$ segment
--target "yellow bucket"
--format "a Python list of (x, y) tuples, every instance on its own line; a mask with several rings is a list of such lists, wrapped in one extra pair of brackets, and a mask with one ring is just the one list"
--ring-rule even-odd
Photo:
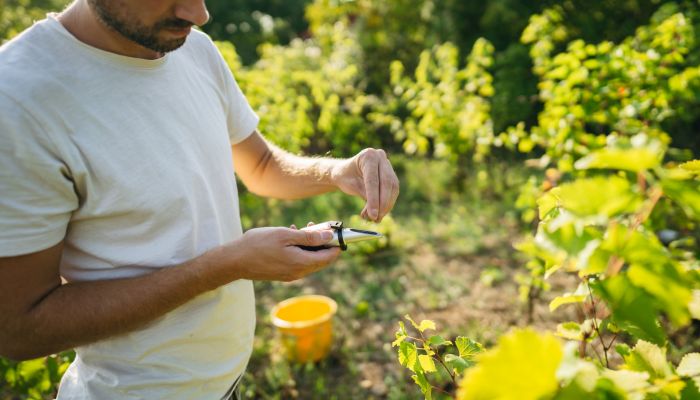
[(337, 303), (330, 298), (319, 295), (306, 295), (287, 299), (277, 304), (271, 311), (272, 322), (277, 328), (280, 334), (282, 344), (289, 360), (302, 363), (321, 360), (329, 353), (332, 342), (332, 318), (337, 310)]

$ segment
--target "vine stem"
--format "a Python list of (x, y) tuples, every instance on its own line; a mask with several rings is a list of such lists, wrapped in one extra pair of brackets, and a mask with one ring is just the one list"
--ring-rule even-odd
[[(603, 337), (597, 322), (597, 317), (596, 304), (589, 282), (585, 282), (588, 289), (591, 300), (592, 308), (592, 319), (594, 327), (599, 339), (601, 344), (603, 347), (603, 352), (605, 360), (605, 364), (606, 368), (609, 368), (608, 349), (605, 344)], [(597, 352), (594, 348), (594, 350), (597, 355)]]
[(453, 395), (452, 394), (445, 390), (437, 387), (433, 385), (430, 385), (432, 389), (447, 395), (449, 396)]
[(425, 337), (421, 331), (419, 330), (418, 332), (421, 338), (421, 341), (429, 347), (431, 351), (435, 353), (433, 357), (441, 364), (446, 371), (450, 377), (456, 388), (457, 385), (456, 378), (455, 376), (446, 365), (441, 357), (437, 348), (434, 349), (427, 341)]

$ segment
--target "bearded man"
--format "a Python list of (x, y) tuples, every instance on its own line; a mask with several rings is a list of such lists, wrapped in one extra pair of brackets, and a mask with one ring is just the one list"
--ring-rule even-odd
[(251, 192), (264, 196), (294, 200), (338, 189), (367, 200), (361, 216), (377, 222), (391, 210), (398, 195), (398, 180), (383, 150), (366, 149), (348, 160), (296, 157), (268, 143), (257, 130), (258, 120), (209, 37), (191, 28), (206, 23), (209, 17), (203, 0), (77, 0), (61, 13), (48, 16), (0, 48), (0, 354), (14, 359), (27, 359), (76, 348), (76, 358), (62, 379), (58, 399), (235, 399), (237, 384), (251, 355), (255, 318), (252, 280), (295, 280), (329, 265), (340, 254), (337, 248), (314, 251), (303, 250), (298, 246), (319, 246), (331, 239), (331, 231), (310, 232), (280, 227), (257, 228), (242, 233), (234, 171)]

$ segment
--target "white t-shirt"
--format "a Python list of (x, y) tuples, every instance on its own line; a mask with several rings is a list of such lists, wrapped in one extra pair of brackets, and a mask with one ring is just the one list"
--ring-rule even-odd
[[(244, 139), (256, 128), (258, 121), (213, 43), (203, 34), (193, 30), (183, 47), (157, 60), (129, 58), (100, 50), (78, 41), (51, 15), (0, 48), (0, 256), (21, 255), (49, 248), (65, 238), (65, 247), (60, 266), (61, 275), (69, 282), (134, 277), (184, 262), (242, 235), (231, 147)], [(145, 328), (75, 349), (78, 356), (61, 381), (58, 399), (220, 399), (244, 370), (251, 353), (255, 321), (253, 283), (240, 280), (200, 296), (149, 324)]]

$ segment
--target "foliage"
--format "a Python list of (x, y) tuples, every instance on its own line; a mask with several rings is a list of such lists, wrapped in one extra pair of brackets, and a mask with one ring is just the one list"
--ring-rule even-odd
[[(57, 355), (20, 362), (14, 362), (0, 358), (0, 397), (4, 398), (11, 393), (17, 395), (21, 395), (28, 399), (43, 399), (49, 396), (54, 397), (56, 388), (61, 378), (74, 358), (74, 352), (66, 352)], [(6, 388), (10, 393), (5, 392)]]
[(665, 349), (641, 340), (633, 349), (624, 348), (624, 364), (617, 370), (608, 369), (577, 356), (575, 343), (563, 344), (550, 334), (541, 334), (528, 329), (512, 331), (500, 339), (497, 347), (477, 356), (477, 365), (466, 372), (457, 395), (457, 400), (486, 399), (586, 399), (595, 398), (618, 399), (686, 399), (697, 398), (698, 392), (696, 382), (700, 376), (700, 367), (697, 363), (700, 358), (700, 353), (692, 353), (685, 356), (674, 369), (666, 360)]
[(417, 324), (409, 315), (404, 316), (412, 328), (407, 329), (403, 322), (399, 322), (399, 328), (395, 334), (396, 338), (392, 343), (392, 347), (397, 347), (397, 353), (400, 364), (415, 374), (411, 378), (420, 388), (426, 399), (431, 400), (435, 392), (439, 394), (449, 394), (442, 389), (430, 383), (429, 378), (439, 374), (438, 369), (447, 375), (454, 385), (467, 368), (474, 364), (474, 359), (482, 350), (482, 345), (467, 338), (460, 336), (453, 341), (447, 340), (441, 336), (435, 335), (428, 336), (427, 331), (437, 330), (434, 322), (430, 320), (423, 320)]
[(521, 135), (520, 149), (527, 152), (536, 145), (544, 149), (549, 160), (553, 160), (559, 170), (566, 173), (572, 171), (575, 160), (608, 144), (608, 135), (631, 136), (643, 133), (667, 143), (670, 138), (664, 130), (664, 123), (669, 119), (691, 119), (695, 117), (693, 110), (697, 107), (700, 74), (690, 55), (698, 51), (696, 36), (690, 17), (680, 12), (677, 5), (669, 2), (655, 14), (650, 25), (639, 28), (635, 35), (616, 45), (608, 41), (593, 45), (580, 39), (571, 41), (563, 52), (555, 53), (556, 46), (568, 37), (561, 12), (554, 8), (532, 18), (522, 37), (523, 42), (531, 45), (531, 54), (535, 71), (540, 78), (539, 95), (544, 107), (538, 118), (538, 123), (528, 135)]
[(303, 35), (308, 28), (308, 24), (304, 17), (304, 10), (310, 0), (258, 0), (254, 1), (244, 0), (208, 0), (206, 4), (211, 16), (210, 21), (201, 28), (216, 40), (234, 43), (242, 60), (245, 65), (253, 64), (259, 58), (258, 47), (266, 43), (273, 44), (286, 45), (299, 36)]
[[(668, 121), (693, 118), (690, 112), (698, 98), (697, 67), (688, 56), (695, 51), (695, 32), (689, 18), (670, 3), (655, 13), (649, 26), (640, 27), (634, 36), (616, 45), (608, 41), (594, 46), (581, 40), (571, 41), (560, 54), (555, 51), (568, 37), (561, 12), (555, 8), (533, 17), (523, 34), (523, 42), (530, 44), (535, 73), (541, 78), (539, 85), (543, 108), (529, 133), (522, 124), (500, 135), (504, 144), (528, 153), (537, 146), (545, 152), (535, 165), (549, 168), (540, 187), (541, 194), (527, 189), (527, 199), (537, 199), (539, 222), (536, 233), (519, 244), (518, 249), (532, 258), (528, 263), (532, 277), (525, 282), (539, 290), (548, 289), (547, 281), (555, 274), (577, 274), (580, 286), (551, 300), (550, 311), (574, 305), (580, 308), (579, 320), (560, 323), (555, 334), (572, 342), (564, 347), (550, 334), (538, 335), (531, 331), (517, 331), (500, 339), (498, 347), (476, 358), (477, 366), (464, 373), (457, 399), (523, 398), (585, 398), (680, 399), (700, 396), (695, 380), (700, 372), (692, 368), (700, 353), (685, 354), (675, 370), (666, 359), (667, 348), (674, 345), (668, 333), (690, 325), (692, 319), (699, 319), (700, 277), (697, 242), (700, 217), (700, 180), (697, 173), (698, 160), (685, 163), (667, 162), (670, 136), (664, 129)], [(635, 348), (614, 344), (616, 340), (636, 341)], [(551, 350), (535, 350), (540, 346), (550, 346)], [(536, 353), (546, 359), (533, 359)]]
[(392, 73), (391, 80), (395, 97), (389, 100), (388, 110), (372, 115), (373, 119), (389, 126), (397, 139), (402, 142), (405, 153), (424, 155), (429, 152), (462, 165), (466, 158), (473, 157), (480, 161), (487, 154), (493, 141), (493, 127), (489, 116), (490, 106), (487, 99), (493, 94), (492, 77), (487, 69), (492, 63), (493, 46), (484, 39), (476, 42), (464, 68), (459, 67), (457, 47), (449, 43), (437, 46), (431, 51), (424, 51), (420, 56), (420, 60), (413, 79), (404, 76), (404, 66), (397, 60), (391, 66)]
[[(365, 147), (379, 144), (379, 140), (367, 131), (364, 116), (368, 108), (376, 99), (363, 94), (360, 88), (361, 82), (357, 65), (359, 50), (350, 30), (343, 23), (325, 27), (320, 37), (306, 40), (296, 39), (288, 46), (262, 45), (262, 57), (251, 69), (241, 68), (233, 46), (227, 42), (218, 42), (219, 47), (235, 74), (251, 105), (261, 117), (260, 129), (269, 138), (286, 149), (295, 152), (303, 151), (313, 153), (331, 151), (335, 154), (349, 156)], [(322, 41), (329, 44), (321, 47)]]
[(6, 40), (8, 40), (15, 36), (28, 27), (35, 21), (39, 20), (45, 17), (47, 10), (59, 10), (70, 1), (67, 0), (0, 0), (0, 44)]

